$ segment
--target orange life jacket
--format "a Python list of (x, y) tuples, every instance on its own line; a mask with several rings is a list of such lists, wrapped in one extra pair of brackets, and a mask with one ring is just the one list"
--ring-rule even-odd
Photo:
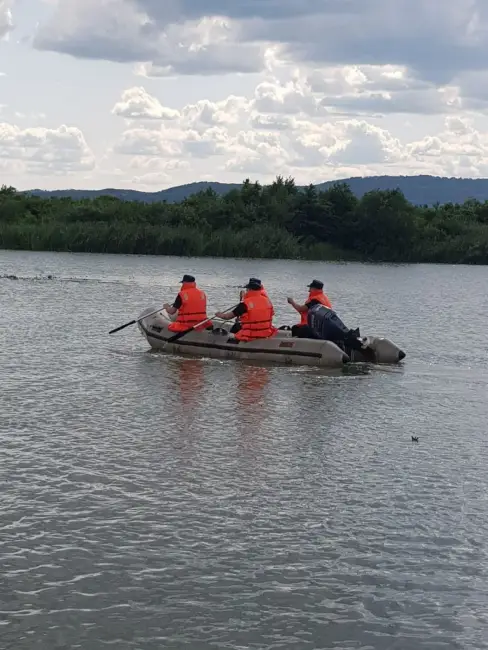
[[(169, 325), (168, 330), (175, 332), (179, 332), (184, 331), (194, 326), (207, 318), (206, 303), (207, 301), (205, 292), (196, 287), (196, 283), (183, 283), (180, 291), (178, 295), (181, 299), (182, 304), (178, 310), (177, 319)], [(202, 325), (203, 330), (207, 325)]]
[[(263, 286), (260, 291), (261, 295), (269, 299), (269, 297), (266, 290), (265, 290)], [(272, 318), (274, 317), (275, 313), (274, 307), (272, 303), (271, 304), (272, 314)]]
[[(323, 290), (317, 289), (310, 289), (309, 294), (307, 301), (316, 300), (321, 304), (331, 309), (332, 309), (332, 305), (328, 297), (323, 292)], [(308, 325), (307, 315), (307, 311), (301, 313), (301, 318), (300, 325)]]
[(271, 302), (267, 296), (263, 294), (261, 289), (256, 291), (248, 290), (243, 299), (243, 301), (247, 308), (247, 312), (240, 317), (241, 329), (235, 334), (235, 338), (240, 341), (249, 341), (259, 339), (268, 338), (275, 335), (277, 330), (272, 323), (274, 310)]
[[(266, 290), (265, 290), (263, 286), (261, 286), (261, 288), (259, 291), (259, 293), (269, 299), (269, 297)], [(247, 291), (243, 294), (243, 298), (245, 298), (248, 294), (249, 290), (245, 290)], [(273, 305), (271, 305), (272, 309), (272, 316), (274, 317), (275, 312), (274, 309)]]

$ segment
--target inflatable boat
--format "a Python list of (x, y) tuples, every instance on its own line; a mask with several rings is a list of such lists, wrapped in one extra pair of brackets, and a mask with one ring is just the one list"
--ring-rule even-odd
[(164, 310), (155, 313), (150, 307), (138, 316), (138, 326), (142, 335), (146, 338), (152, 349), (174, 354), (188, 355), (221, 359), (250, 360), (279, 363), (286, 365), (301, 365), (338, 368), (349, 362), (371, 362), (381, 364), (396, 364), (405, 358), (405, 353), (391, 341), (382, 337), (362, 337), (363, 345), (375, 354), (366, 356), (359, 351), (341, 347), (330, 341), (292, 337), (289, 329), (282, 329), (272, 338), (249, 342), (237, 342), (230, 332), (230, 326), (224, 326), (222, 322), (216, 319), (209, 322), (214, 328), (201, 331), (192, 331), (173, 342), (167, 342), (175, 333), (169, 330), (172, 320)]

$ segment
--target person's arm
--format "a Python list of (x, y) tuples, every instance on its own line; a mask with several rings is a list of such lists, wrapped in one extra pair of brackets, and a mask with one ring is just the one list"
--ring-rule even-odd
[(244, 303), (240, 303), (234, 310), (227, 312), (215, 312), (215, 316), (223, 320), (230, 320), (237, 317), (240, 317), (247, 312), (247, 307)]
[(296, 302), (293, 298), (289, 297), (287, 300), (288, 302), (297, 312), (302, 313), (306, 312), (308, 309), (307, 304), (303, 304), (301, 305)]
[(166, 303), (163, 308), (166, 310), (169, 315), (173, 315), (180, 309), (182, 304), (182, 300), (180, 296), (178, 295), (173, 304), (173, 305)]

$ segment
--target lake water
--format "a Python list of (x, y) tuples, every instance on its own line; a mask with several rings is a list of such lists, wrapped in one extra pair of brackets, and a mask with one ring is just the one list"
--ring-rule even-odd
[[(0, 647), (4, 650), (66, 650), (247, 649), (480, 650), (488, 647), (488, 267), (401, 266), (0, 252)], [(338, 372), (172, 357), (152, 353), (135, 326), (110, 336), (107, 331), (174, 297), (183, 272), (195, 273), (214, 311), (234, 305), (241, 284), (251, 276), (260, 276), (275, 304), (278, 326), (296, 321), (285, 296), (303, 297), (312, 278), (322, 279), (337, 312), (350, 327), (391, 338), (408, 353), (403, 366)]]

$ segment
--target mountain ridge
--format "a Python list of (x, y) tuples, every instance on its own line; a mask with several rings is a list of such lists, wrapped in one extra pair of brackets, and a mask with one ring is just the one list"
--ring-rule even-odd
[[(443, 177), (427, 175), (397, 176), (381, 176), (353, 177), (322, 182), (314, 185), (319, 190), (324, 190), (337, 183), (347, 183), (354, 194), (360, 199), (367, 191), (400, 189), (408, 200), (415, 205), (432, 205), (438, 203), (462, 203), (471, 198), (482, 202), (488, 199), (488, 178), (469, 178)], [(93, 199), (103, 196), (111, 196), (120, 200), (150, 203), (165, 201), (169, 203), (179, 202), (191, 195), (210, 188), (220, 195), (241, 187), (243, 183), (224, 183), (216, 181), (199, 181), (152, 192), (128, 189), (106, 188), (95, 190), (46, 190), (36, 189), (26, 190), (22, 193), (39, 196), (43, 198), (55, 197), (59, 198), (68, 197), (74, 199)]]

